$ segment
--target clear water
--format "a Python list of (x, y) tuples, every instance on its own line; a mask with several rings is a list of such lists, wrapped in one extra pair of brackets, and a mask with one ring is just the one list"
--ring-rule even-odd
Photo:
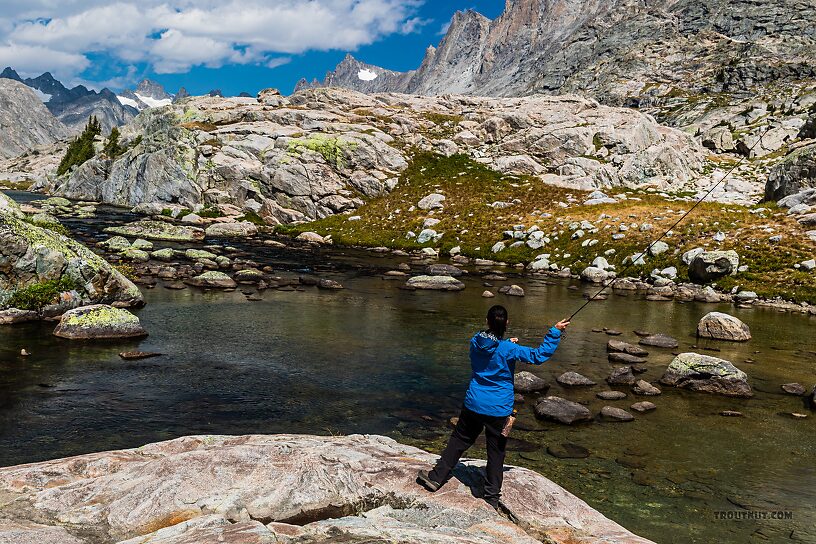
[[(52, 337), (53, 324), (26, 324), (0, 328), (0, 467), (101, 450), (129, 447), (188, 434), (299, 433), (379, 433), (438, 452), (449, 433), (446, 420), (457, 413), (469, 376), (466, 341), (482, 324), (487, 307), (498, 302), (508, 306), (511, 317), (510, 333), (533, 345), (550, 324), (573, 311), (582, 301), (582, 289), (568, 290), (569, 282), (511, 279), (525, 288), (527, 297), (482, 299), (482, 281), (474, 274), (461, 293), (410, 292), (398, 289), (401, 282), (382, 280), (378, 273), (393, 268), (398, 260), (336, 249), (318, 256), (248, 247), (258, 259), (286, 277), (310, 270), (342, 282), (348, 289), (334, 293), (308, 288), (301, 292), (264, 291), (262, 302), (248, 302), (241, 293), (144, 289), (148, 305), (137, 312), (151, 336), (141, 341), (81, 344)], [(608, 363), (604, 347), (609, 337), (591, 329), (608, 326), (625, 332), (619, 339), (635, 341), (634, 328), (673, 334), (689, 351), (697, 319), (712, 309), (727, 311), (749, 323), (755, 339), (745, 344), (704, 342), (748, 373), (757, 396), (746, 401), (664, 388), (654, 412), (636, 416), (634, 423), (595, 422), (573, 428), (535, 421), (529, 401), (523, 412), (507, 462), (536, 469), (631, 530), (661, 543), (712, 542), (816, 542), (816, 414), (809, 412), (801, 399), (780, 393), (780, 383), (816, 384), (815, 318), (760, 309), (740, 310), (724, 305), (647, 302), (635, 296), (614, 296), (589, 306), (574, 323), (551, 363), (530, 369), (555, 384), (549, 393), (584, 402), (596, 413), (605, 404), (627, 408), (640, 397), (608, 402), (594, 398), (606, 385), (568, 391), (554, 382), (560, 373), (573, 369), (601, 383), (615, 365)], [(715, 520), (715, 511), (791, 511), (792, 520)], [(644, 378), (655, 382), (673, 357), (670, 351), (653, 347)], [(591, 453), (587, 459), (556, 459), (545, 448), (567, 442), (585, 446)], [(99, 221), (70, 224), (82, 239), (97, 239), (100, 225), (123, 217), (103, 214)], [(162, 352), (161, 358), (123, 362), (117, 353), (133, 349)], [(727, 418), (718, 414), (726, 409), (743, 411), (744, 418)], [(802, 421), (784, 414), (792, 411), (810, 414)], [(33, 354), (19, 357), (21, 347)]]

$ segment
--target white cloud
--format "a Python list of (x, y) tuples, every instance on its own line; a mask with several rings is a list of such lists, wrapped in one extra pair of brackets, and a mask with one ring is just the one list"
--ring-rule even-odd
[(285, 65), (291, 62), (292, 58), (290, 57), (277, 57), (269, 59), (266, 63), (266, 67), (272, 69)]
[[(299, 54), (311, 50), (353, 50), (390, 34), (414, 32), (430, 21), (415, 17), (416, 10), (425, 0), (281, 0), (273, 2), (262, 0), (123, 0), (113, 3), (96, 0), (29, 0), (25, 3), (0, 0), (0, 9), (4, 15), (0, 23), (0, 63), (11, 65), (26, 73), (50, 69), (60, 73), (76, 75), (90, 64), (86, 56), (93, 53), (108, 54), (125, 64), (148, 63), (159, 73), (184, 72), (197, 65), (216, 67), (231, 63), (255, 63), (276, 67), (289, 61), (288, 55)], [(12, 54), (12, 50), (31, 53), (39, 50), (42, 54)]]

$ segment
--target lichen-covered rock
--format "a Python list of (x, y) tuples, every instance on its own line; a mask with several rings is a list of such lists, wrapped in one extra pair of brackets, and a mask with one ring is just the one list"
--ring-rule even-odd
[[(513, 466), (506, 466), (502, 499), (519, 523), (511, 522), (472, 494), (472, 486), (481, 481), (483, 462), (465, 460), (441, 493), (430, 494), (415, 482), (417, 471), (431, 467), (439, 457), (381, 436), (256, 435), (252, 436), (191, 436), (132, 449), (87, 455), (0, 469), (0, 490), (5, 504), (0, 532), (0, 541), (18, 544), (90, 544), (115, 541), (130, 544), (292, 544), (396, 542), (450, 544), (510, 544), (614, 542), (618, 544), (650, 544), (589, 507), (584, 502), (536, 472)], [(66, 536), (65, 540), (44, 540), (44, 527)]]
[(104, 232), (126, 236), (137, 237), (152, 240), (179, 242), (191, 242), (203, 240), (205, 235), (202, 229), (194, 227), (176, 225), (162, 221), (144, 220), (135, 222), (106, 228)]
[(147, 336), (147, 331), (142, 327), (138, 318), (127, 310), (106, 305), (92, 305), (71, 310), (63, 314), (53, 334), (59, 337), (69, 339), (107, 339), (130, 338)]
[(736, 274), (739, 267), (739, 255), (733, 250), (726, 251), (704, 251), (696, 255), (691, 262), (688, 269), (689, 277), (694, 283), (701, 284), (706, 284), (728, 275)]
[(746, 374), (727, 360), (695, 353), (682, 353), (673, 360), (660, 380), (661, 383), (681, 388), (725, 395), (735, 397), (749, 397), (754, 396), (751, 387), (748, 383)]
[(237, 287), (237, 282), (228, 275), (222, 272), (214, 271), (209, 271), (184, 281), (186, 283), (195, 287), (225, 289), (232, 289)]
[(580, 404), (555, 396), (549, 396), (542, 399), (535, 405), (534, 410), (537, 417), (569, 425), (585, 421), (590, 421), (592, 417), (590, 410)]
[(410, 278), (405, 285), (413, 289), (427, 290), (461, 291), (465, 288), (465, 284), (453, 277), (447, 276), (432, 276), (423, 275)]
[(226, 223), (214, 223), (206, 228), (205, 233), (207, 237), (247, 237), (256, 235), (258, 232), (258, 227), (251, 222), (243, 221), (244, 222)]
[(209, 251), (200, 249), (191, 248), (186, 250), (184, 254), (187, 259), (194, 260), (205, 259), (209, 259), (213, 260), (217, 258), (217, 255)]
[(697, 329), (697, 333), (700, 337), (734, 341), (746, 341), (751, 339), (750, 327), (734, 316), (720, 312), (710, 312), (703, 317), (698, 324)]
[(42, 317), (53, 317), (79, 305), (98, 303), (114, 304), (118, 306), (139, 306), (145, 302), (138, 288), (111, 265), (80, 243), (54, 231), (36, 226), (21, 220), (14, 211), (19, 208), (2, 194), (0, 201), (5, 203), (6, 213), (0, 212), (0, 310), (17, 306), (24, 306), (17, 309), (35, 311)]

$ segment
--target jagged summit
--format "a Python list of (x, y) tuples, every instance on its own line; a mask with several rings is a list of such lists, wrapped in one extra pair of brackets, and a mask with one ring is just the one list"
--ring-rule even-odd
[(816, 5), (806, 0), (775, 0), (767, 3), (750, 0), (528, 0), (506, 0), (505, 11), (493, 21), (473, 10), (455, 12), (446, 34), (437, 48), (429, 48), (419, 69), (369, 81), (355, 76), (360, 67), (377, 74), (390, 72), (348, 56), (320, 83), (299, 82), (298, 89), (309, 86), (342, 86), (365, 92), (391, 91), (433, 95), (456, 92), (494, 96), (518, 96), (540, 92), (551, 93), (583, 92), (610, 103), (623, 103), (630, 91), (628, 82), (637, 81), (643, 85), (672, 82), (685, 88), (713, 91), (729, 86), (749, 86), (782, 78), (812, 78), (816, 76)]

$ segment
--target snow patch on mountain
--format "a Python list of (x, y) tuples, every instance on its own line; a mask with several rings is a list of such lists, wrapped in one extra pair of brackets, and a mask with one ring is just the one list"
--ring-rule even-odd
[(377, 73), (371, 70), (367, 69), (361, 69), (358, 73), (358, 79), (365, 81), (372, 81), (378, 77)]
[(44, 103), (46, 103), (50, 101), (53, 95), (45, 93), (34, 87), (30, 87), (41, 101)]
[(117, 95), (117, 99), (119, 100), (121, 104), (126, 106), (130, 106), (139, 110), (139, 106), (138, 102), (130, 98), (124, 97), (126, 96)]
[(139, 93), (135, 93), (139, 100), (145, 104), (149, 107), (152, 108), (170, 105), (172, 102), (172, 98), (162, 99), (158, 99), (140, 94)]

